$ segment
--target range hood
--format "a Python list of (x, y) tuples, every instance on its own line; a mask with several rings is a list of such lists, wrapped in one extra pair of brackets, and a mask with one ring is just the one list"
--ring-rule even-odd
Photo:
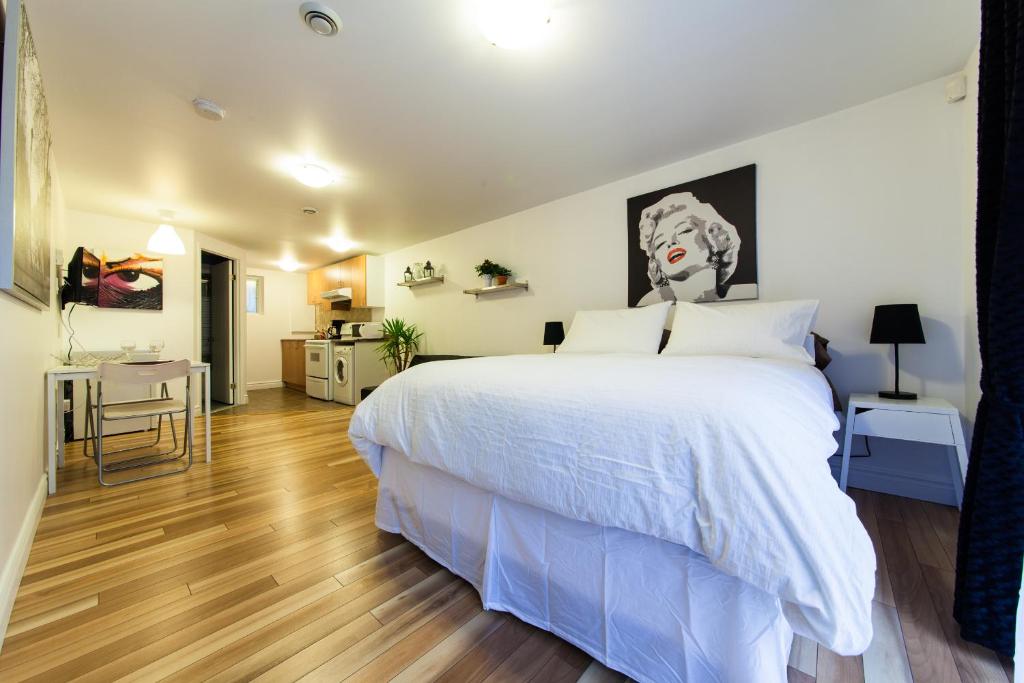
[(339, 302), (350, 301), (352, 297), (352, 289), (347, 287), (345, 288), (341, 288), (329, 290), (322, 292), (320, 296), (323, 299), (334, 302), (335, 301)]

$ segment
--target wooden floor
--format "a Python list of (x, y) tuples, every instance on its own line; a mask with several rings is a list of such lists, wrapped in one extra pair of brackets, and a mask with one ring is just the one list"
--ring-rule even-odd
[[(107, 489), (98, 487), (93, 464), (73, 445), (56, 494), (47, 501), (0, 657), (0, 681), (200, 680), (523, 681), (623, 680), (575, 648), (504, 613), (484, 612), (474, 590), (397, 536), (378, 531), (373, 524), (375, 481), (345, 437), (350, 409), (306, 398), (287, 389), (251, 392), (251, 404), (213, 415), (214, 464), (199, 462), (185, 475)], [(873, 538), (880, 561), (875, 607), (875, 641), (863, 657), (843, 658), (800, 638), (793, 647), (790, 681), (944, 682), (1011, 681), (1010, 666), (988, 651), (961, 641), (950, 615), (957, 516), (955, 509), (853, 490), (860, 515)], [(201, 426), (196, 451), (202, 452)]]

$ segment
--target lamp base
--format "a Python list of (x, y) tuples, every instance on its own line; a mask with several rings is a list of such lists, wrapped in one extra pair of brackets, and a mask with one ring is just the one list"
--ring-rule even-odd
[(882, 398), (896, 400), (916, 400), (918, 397), (916, 393), (899, 391), (879, 391), (878, 396)]

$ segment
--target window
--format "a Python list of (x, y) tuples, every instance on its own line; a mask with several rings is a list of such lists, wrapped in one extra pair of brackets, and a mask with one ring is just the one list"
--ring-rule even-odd
[(264, 284), (262, 276), (247, 276), (246, 281), (246, 307), (247, 313), (254, 314), (263, 314)]

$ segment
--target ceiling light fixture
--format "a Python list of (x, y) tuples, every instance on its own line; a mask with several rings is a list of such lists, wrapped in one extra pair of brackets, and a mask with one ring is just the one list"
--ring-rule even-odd
[(293, 172), (294, 177), (300, 182), (310, 187), (317, 188), (322, 188), (334, 181), (333, 174), (327, 169), (322, 166), (311, 163), (304, 163), (297, 167)]
[(211, 100), (205, 98), (197, 97), (192, 102), (195, 113), (202, 118), (213, 121), (220, 121), (225, 118), (226, 112), (221, 106)]
[(184, 255), (186, 252), (184, 244), (172, 225), (168, 224), (160, 224), (148, 241), (147, 246), (148, 251), (160, 254), (171, 255)]
[(315, 34), (325, 37), (336, 35), (341, 30), (342, 24), (340, 17), (330, 8), (318, 2), (305, 2), (300, 6), (299, 13), (304, 22)]
[(544, 0), (479, 0), (477, 19), (477, 25), (487, 40), (496, 46), (508, 49), (521, 49), (535, 45), (541, 40), (550, 22), (550, 14)]
[(301, 212), (305, 215), (315, 215), (319, 213), (319, 209), (315, 207), (310, 206), (306, 206), (301, 208)]
[(356, 243), (338, 236), (333, 236), (325, 240), (325, 244), (334, 251), (339, 253), (348, 251), (355, 247)]
[(277, 264), (280, 269), (287, 272), (293, 272), (297, 270), (301, 265), (292, 258), (290, 257), (283, 257)]

